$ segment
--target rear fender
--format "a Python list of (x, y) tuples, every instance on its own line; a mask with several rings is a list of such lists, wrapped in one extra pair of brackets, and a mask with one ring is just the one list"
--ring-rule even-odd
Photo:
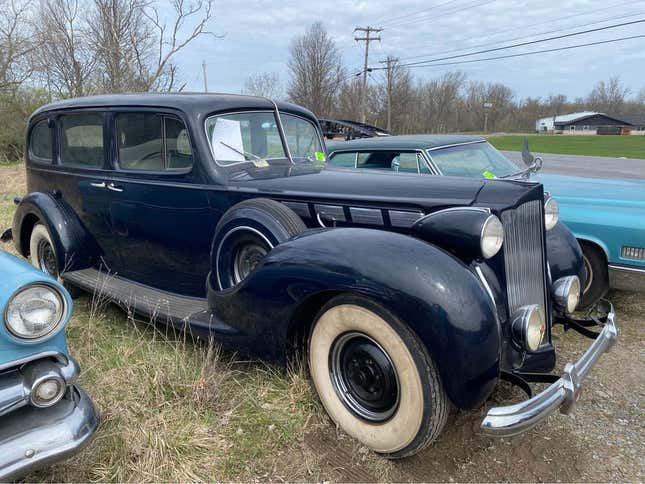
[(29, 244), (31, 232), (35, 224), (39, 222), (45, 224), (49, 230), (56, 250), (58, 267), (66, 271), (79, 270), (90, 266), (93, 258), (99, 255), (99, 250), (95, 241), (84, 228), (80, 220), (71, 207), (68, 206), (64, 200), (57, 198), (52, 194), (40, 192), (33, 192), (21, 199), (14, 216), (12, 232), (15, 245), (18, 251), (26, 258), (29, 254)]
[(241, 331), (235, 346), (266, 355), (278, 356), (284, 353), (288, 334), (295, 324), (311, 324), (311, 320), (298, 322), (298, 315), (308, 314), (307, 305), (343, 292), (363, 295), (381, 304), (410, 326), (426, 347), (439, 368), (447, 394), (458, 408), (472, 408), (481, 404), (488, 396), (497, 382), (500, 359), (500, 329), (493, 304), (479, 280), (461, 261), (444, 251), (422, 240), (396, 233), (367, 229), (337, 228), (310, 231), (276, 247), (241, 285), (227, 291), (214, 291), (211, 287), (217, 287), (209, 276), (209, 304), (214, 315)]

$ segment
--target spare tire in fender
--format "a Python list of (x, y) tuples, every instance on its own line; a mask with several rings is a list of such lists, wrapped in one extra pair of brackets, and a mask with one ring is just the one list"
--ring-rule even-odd
[(235, 205), (225, 212), (216, 227), (211, 253), (213, 268), (216, 274), (216, 280), (220, 290), (231, 288), (243, 281), (255, 268), (271, 249), (277, 245), (303, 232), (307, 228), (298, 215), (280, 202), (264, 198), (257, 198), (243, 201)]

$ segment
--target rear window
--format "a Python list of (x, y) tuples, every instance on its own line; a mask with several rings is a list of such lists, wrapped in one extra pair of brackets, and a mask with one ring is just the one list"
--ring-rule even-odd
[(47, 162), (47, 161), (51, 162), (52, 158), (52, 138), (50, 126), (47, 120), (42, 120), (33, 127), (31, 132), (29, 146), (29, 151), (32, 158), (38, 161)]
[(64, 115), (60, 117), (60, 132), (61, 136), (60, 145), (60, 159), (62, 164), (67, 165), (75, 165), (93, 167), (102, 167), (104, 163), (103, 128), (103, 115), (99, 113), (89, 113), (87, 114), (80, 114)]
[(330, 159), (329, 163), (334, 166), (351, 168), (355, 168), (357, 152), (343, 152), (341, 153), (337, 153), (333, 155)]
[(190, 142), (185, 125), (182, 121), (173, 117), (151, 113), (121, 113), (116, 116), (116, 129), (119, 158), (119, 166), (122, 170), (135, 171), (154, 171), (183, 170), (192, 168), (192, 152)]

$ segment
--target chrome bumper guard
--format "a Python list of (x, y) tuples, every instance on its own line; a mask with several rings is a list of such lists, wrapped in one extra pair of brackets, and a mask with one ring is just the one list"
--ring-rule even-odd
[(25, 407), (0, 418), (0, 481), (4, 482), (17, 479), (34, 470), (47, 466), (71, 456), (76, 453), (89, 443), (99, 424), (99, 416), (90, 398), (81, 388), (73, 386), (68, 389), (66, 396), (54, 406), (47, 408)]
[(75, 382), (79, 374), (79, 367), (74, 359), (60, 356), (66, 363), (58, 362), (48, 358), (32, 361), (12, 370), (6, 371), (0, 374), (0, 416), (16, 410), (30, 404), (32, 391), (38, 381), (47, 378), (53, 378), (63, 382), (67, 386)]
[(607, 314), (606, 321), (601, 332), (581, 358), (575, 363), (569, 363), (565, 366), (563, 374), (560, 379), (553, 383), (542, 392), (523, 402), (507, 406), (494, 407), (489, 410), (481, 425), (483, 432), (488, 435), (498, 437), (507, 437), (519, 434), (532, 428), (558, 409), (564, 414), (569, 414), (574, 410), (575, 404), (580, 396), (583, 382), (600, 357), (612, 347), (618, 337), (618, 329), (615, 323), (615, 314), (613, 306), (607, 302)]

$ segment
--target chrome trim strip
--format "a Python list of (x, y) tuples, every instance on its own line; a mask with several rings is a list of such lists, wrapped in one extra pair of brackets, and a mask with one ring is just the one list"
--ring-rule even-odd
[(30, 472), (63, 460), (77, 453), (90, 442), (100, 423), (99, 415), (89, 396), (80, 387), (71, 387), (66, 396), (54, 406), (46, 409), (27, 407), (11, 415), (11, 421), (4, 422), (0, 429), (0, 481), (5, 482), (17, 480)]
[(484, 287), (493, 304), (497, 312), (497, 307), (495, 299), (492, 290), (481, 269), (479, 266), (475, 266), (475, 271), (484, 286)]
[(490, 214), (491, 212), (490, 208), (484, 207), (477, 207), (465, 206), (463, 207), (452, 207), (432, 212), (420, 218), (417, 222), (427, 219), (435, 215), (449, 212), (466, 211), (474, 211), (479, 212), (486, 213)]
[[(244, 226), (238, 226), (229, 231), (225, 235), (221, 240), (216, 253), (216, 265), (219, 258), (222, 246), (225, 240), (233, 233), (237, 231), (244, 230), (250, 231), (260, 236), (267, 244), (271, 249), (275, 246), (268, 240), (266, 236), (256, 229), (252, 227)], [(216, 269), (217, 283), (218, 281), (219, 290), (224, 290), (222, 286), (221, 279), (219, 275), (219, 271)]]
[(333, 205), (315, 204), (314, 207), (315, 211), (321, 218), (325, 218), (334, 221), (339, 222), (345, 222), (346, 220), (345, 214), (343, 206)]
[(484, 139), (479, 139), (481, 140), (476, 140), (472, 141), (457, 143), (446, 145), (429, 148), (426, 149), (426, 151), (434, 151), (442, 149), (473, 144), (481, 143), (485, 143), (488, 142)]
[(388, 214), (390, 219), (390, 225), (394, 227), (405, 228), (409, 228), (413, 226), (416, 222), (424, 216), (423, 212), (417, 211), (408, 211), (388, 210)]
[(628, 291), (645, 291), (645, 268), (638, 268), (621, 266), (610, 264), (608, 265), (609, 279), (609, 284), (611, 288)]
[(361, 208), (353, 207), (349, 207), (352, 222), (361, 224), (378, 225), (383, 225), (383, 217), (381, 209)]
[(610, 302), (603, 301), (607, 308), (607, 320), (600, 334), (576, 363), (568, 363), (565, 367), (561, 378), (552, 384), (540, 393), (523, 402), (513, 405), (494, 407), (490, 409), (481, 424), (482, 431), (488, 435), (498, 437), (508, 437), (527, 431), (538, 424), (558, 409), (564, 414), (569, 414), (574, 410), (576, 402), (580, 397), (583, 382), (593, 367), (604, 353), (610, 350), (618, 336), (618, 329), (615, 323), (615, 312)]
[(50, 357), (56, 358), (58, 362), (64, 365), (67, 365), (69, 358), (62, 354), (55, 351), (48, 351), (35, 354), (22, 358), (10, 361), (0, 365), (0, 371), (10, 368), (14, 367), (18, 367), (26, 363), (33, 361)]

